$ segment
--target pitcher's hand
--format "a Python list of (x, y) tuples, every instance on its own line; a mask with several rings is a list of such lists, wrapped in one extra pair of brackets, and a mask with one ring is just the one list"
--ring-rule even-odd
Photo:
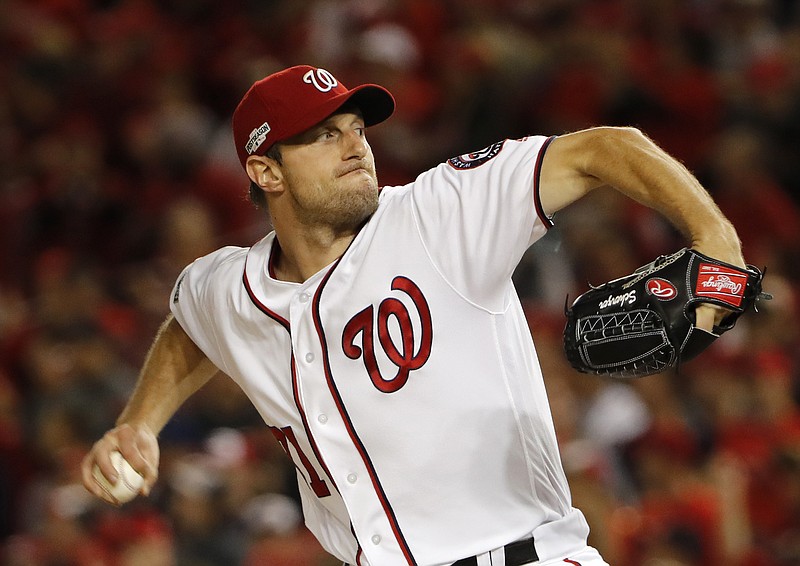
[(92, 448), (82, 461), (81, 469), (83, 484), (88, 491), (99, 498), (114, 505), (119, 503), (108, 495), (94, 479), (93, 470), (95, 463), (107, 479), (113, 483), (117, 481), (117, 473), (110, 459), (110, 454), (115, 451), (119, 451), (128, 462), (144, 479), (144, 484), (141, 490), (141, 494), (147, 496), (150, 492), (157, 479), (160, 453), (157, 437), (146, 424), (122, 424), (110, 430), (99, 440), (94, 444)]

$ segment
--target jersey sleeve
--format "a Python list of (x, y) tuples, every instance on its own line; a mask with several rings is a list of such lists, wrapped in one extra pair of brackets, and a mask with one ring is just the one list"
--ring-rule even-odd
[(230, 262), (243, 254), (243, 248), (225, 247), (196, 260), (185, 268), (176, 281), (171, 294), (170, 307), (172, 313), (189, 337), (218, 368), (226, 371), (224, 361), (216, 335), (213, 314), (217, 312), (216, 304), (219, 300), (219, 296), (228, 286), (225, 281)]
[(513, 272), (527, 248), (546, 233), (553, 223), (543, 212), (539, 199), (539, 175), (543, 157), (553, 137), (534, 136), (522, 139), (501, 141), (480, 151), (455, 157), (420, 176), (415, 182), (412, 190), (414, 211), (421, 237), (432, 260), (445, 278), (469, 300), (487, 308), (500, 309)]

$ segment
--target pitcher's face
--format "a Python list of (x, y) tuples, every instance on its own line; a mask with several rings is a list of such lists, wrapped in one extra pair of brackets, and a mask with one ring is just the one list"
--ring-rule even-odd
[(378, 186), (373, 153), (366, 139), (364, 121), (358, 113), (344, 112), (333, 115), (318, 125), (281, 145), (283, 179), (286, 191), (286, 196), (290, 198), (298, 219), (305, 225), (327, 225), (337, 230), (355, 230), (376, 210), (378, 202)]

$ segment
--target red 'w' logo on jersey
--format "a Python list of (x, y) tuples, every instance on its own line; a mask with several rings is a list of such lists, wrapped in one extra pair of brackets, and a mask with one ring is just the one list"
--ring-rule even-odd
[[(414, 282), (404, 276), (397, 276), (392, 282), (391, 289), (403, 292), (410, 297), (417, 310), (422, 327), (419, 348), (414, 352), (415, 338), (411, 315), (403, 302), (396, 298), (386, 298), (380, 304), (377, 310), (377, 321), (378, 341), (388, 358), (398, 369), (394, 376), (388, 379), (384, 378), (379, 367), (375, 351), (374, 330), (375, 326), (375, 307), (371, 305), (358, 313), (345, 326), (342, 339), (344, 353), (353, 360), (363, 356), (363, 362), (375, 387), (384, 393), (394, 393), (405, 385), (411, 371), (421, 368), (427, 361), (430, 355), (433, 335), (430, 309), (421, 291)], [(400, 348), (395, 344), (389, 330), (389, 318), (394, 318), (400, 330)], [(358, 334), (362, 334), (361, 345), (355, 345)]]

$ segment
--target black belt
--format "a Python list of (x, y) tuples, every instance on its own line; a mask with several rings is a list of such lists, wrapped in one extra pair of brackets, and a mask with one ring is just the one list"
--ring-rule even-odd
[[(504, 546), (505, 556), (505, 566), (521, 566), (529, 563), (538, 561), (539, 558), (534, 545), (533, 539), (527, 539), (515, 542)], [(477, 557), (473, 556), (468, 558), (462, 559), (454, 563), (453, 566), (478, 566)]]
[[(534, 545), (533, 539), (526, 539), (520, 541), (514, 542), (504, 546), (505, 560), (505, 566), (522, 566), (529, 563), (538, 561), (539, 558)], [(478, 566), (477, 557), (464, 558), (456, 562), (451, 566)], [(350, 566), (347, 563), (342, 566)]]

